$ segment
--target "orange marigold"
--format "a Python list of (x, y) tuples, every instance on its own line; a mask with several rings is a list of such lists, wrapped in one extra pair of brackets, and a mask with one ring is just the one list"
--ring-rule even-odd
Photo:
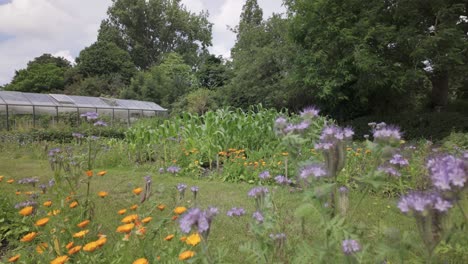
[(88, 177), (92, 177), (93, 175), (93, 171), (92, 170), (88, 170), (87, 172), (86, 170), (86, 173)]
[(37, 232), (31, 232), (27, 234), (20, 239), (21, 242), (29, 242), (33, 240), (38, 234)]
[(192, 258), (195, 254), (195, 252), (193, 251), (187, 250), (189, 251), (186, 251), (182, 252), (179, 256), (179, 260), (186, 260)]
[(59, 214), (60, 212), (60, 210), (56, 209), (58, 210), (53, 210), (46, 215), (50, 216), (55, 216)]
[(95, 241), (98, 247), (102, 247), (107, 241), (107, 238), (105, 236), (101, 236), (98, 240)]
[(33, 209), (35, 209), (31, 206), (27, 206), (23, 208), (19, 211), (19, 213), (20, 215), (27, 216), (31, 215), (33, 213)]
[(96, 174), (99, 176), (103, 176), (108, 173), (107, 172), (107, 171), (104, 170), (99, 172)]
[(52, 200), (51, 202), (50, 200), (45, 202), (42, 204), (46, 207), (50, 207), (52, 204)]
[(138, 205), (134, 204), (136, 205), (133, 205), (129, 208), (132, 210), (136, 210), (138, 207)]
[(149, 261), (145, 258), (140, 258), (136, 260), (131, 264), (149, 264)]
[(66, 249), (70, 249), (74, 246), (74, 242), (70, 242), (66, 245)]
[(169, 241), (173, 239), (174, 238), (174, 234), (173, 234), (166, 236), (164, 239), (164, 240)]
[(48, 244), (44, 242), (41, 243), (36, 246), (36, 252), (39, 254), (43, 254), (44, 251), (47, 247), (48, 249)]
[(129, 224), (122, 225), (117, 228), (116, 232), (123, 233), (130, 233), (133, 228), (134, 228), (135, 224), (131, 223)]
[(76, 246), (70, 249), (68, 252), (69, 255), (72, 255), (80, 251), (82, 247), (83, 246), (77, 245), (79, 246)]
[(103, 191), (99, 191), (101, 192), (98, 192), (98, 196), (102, 198), (106, 197), (108, 194), (108, 192)]
[(85, 220), (83, 221), (78, 224), (77, 223), (77, 227), (84, 228), (90, 223), (90, 220)]
[(183, 213), (187, 210), (187, 208), (182, 206), (183, 207), (177, 207), (174, 209), (174, 213), (179, 214), (179, 215)]
[(120, 221), (123, 223), (127, 223), (125, 224), (131, 223), (137, 220), (138, 219), (138, 215), (136, 214), (131, 214), (133, 215), (129, 215), (125, 217)]
[(79, 232), (78, 232), (73, 235), (74, 238), (83, 238), (88, 232), (89, 234), (89, 230), (83, 230)]
[(19, 260), (19, 259), (21, 255), (20, 254), (16, 254), (18, 255), (13, 256), (8, 259), (8, 262), (13, 263)]
[(186, 244), (193, 246), (194, 246), (198, 245), (201, 241), (201, 236), (197, 233), (195, 233), (186, 238)]
[(97, 247), (98, 249), (98, 245), (97, 243), (93, 241), (94, 242), (87, 243), (87, 244), (83, 246), (83, 250), (87, 252), (92, 252), (96, 250)]
[(143, 223), (149, 223), (152, 219), (152, 217), (147, 217), (143, 219), (140, 221)]
[(125, 214), (127, 210), (126, 209), (122, 209), (118, 211), (118, 214), (121, 215)]
[(78, 202), (77, 201), (73, 201), (69, 206), (70, 208), (74, 208), (78, 206)]
[(138, 195), (144, 190), (140, 187), (136, 188), (133, 190), (133, 193), (136, 195)]
[(156, 207), (161, 211), (163, 211), (164, 210), (166, 206), (162, 204), (161, 204)]
[(43, 218), (36, 221), (35, 225), (38, 226), (43, 226), (45, 225), (49, 222), (49, 218), (45, 217), (47, 218)]
[(14, 179), (9, 179), (11, 180), (7, 180), (7, 183), (12, 184), (14, 181)]
[(50, 262), (50, 264), (62, 264), (68, 261), (69, 259), (69, 257), (65, 255), (63, 256), (59, 256)]

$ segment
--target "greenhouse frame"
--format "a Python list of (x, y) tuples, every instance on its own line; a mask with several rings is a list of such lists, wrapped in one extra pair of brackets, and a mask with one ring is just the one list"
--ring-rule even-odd
[(10, 122), (13, 116), (20, 115), (32, 115), (32, 126), (36, 128), (36, 121), (38, 116), (45, 115), (50, 116), (55, 124), (60, 119), (60, 115), (65, 113), (69, 115), (75, 112), (79, 123), (80, 115), (89, 112), (96, 112), (100, 114), (109, 116), (112, 123), (116, 120), (125, 122), (129, 125), (133, 121), (139, 118), (165, 115), (167, 110), (153, 102), (121, 99), (98, 97), (79, 96), (60, 94), (49, 94), (29, 93), (9, 91), (0, 91), (0, 117), (6, 120), (1, 122), (0, 127), (10, 130), (11, 126)]

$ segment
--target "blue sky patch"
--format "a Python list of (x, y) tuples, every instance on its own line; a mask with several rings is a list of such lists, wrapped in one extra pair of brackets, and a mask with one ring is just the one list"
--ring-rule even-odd
[[(7, 40), (12, 39), (16, 36), (0, 32), (0, 42), (6, 41)], [(3, 0), (0, 0), (1, 1)]]
[(14, 0), (0, 0), (0, 5), (4, 5), (12, 2)]

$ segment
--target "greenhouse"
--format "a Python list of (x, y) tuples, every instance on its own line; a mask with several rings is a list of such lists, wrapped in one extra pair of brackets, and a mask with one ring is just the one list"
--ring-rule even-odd
[(16, 121), (20, 119), (27, 119), (32, 127), (40, 126), (39, 122), (46, 123), (56, 123), (62, 119), (73, 119), (80, 123), (80, 115), (87, 112), (96, 112), (101, 115), (107, 116), (112, 123), (117, 122), (125, 122), (129, 124), (138, 119), (144, 117), (149, 117), (161, 115), (165, 115), (167, 110), (158, 105), (153, 102), (97, 97), (80, 96), (59, 94), (46, 94), (30, 93), (7, 91), (0, 91), (0, 129), (10, 129), (16, 126)]

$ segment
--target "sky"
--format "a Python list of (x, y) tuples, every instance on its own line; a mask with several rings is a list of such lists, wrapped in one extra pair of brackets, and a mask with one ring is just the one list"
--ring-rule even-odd
[[(0, 85), (9, 83), (14, 75), (15, 71), (26, 67), (27, 62), (45, 53), (63, 57), (73, 62), (81, 50), (95, 42), (101, 21), (107, 17), (106, 12), (112, 1), (108, 0), (0, 0)], [(233, 27), (238, 24), (241, 10), (245, 0), (182, 0), (183, 4), (191, 11), (196, 13), (207, 9), (210, 15), (209, 19), (213, 24), (213, 45), (210, 49), (211, 53), (229, 58), (231, 49), (235, 41), (235, 34), (228, 30), (228, 26)], [(264, 19), (270, 17), (272, 13), (282, 13), (286, 10), (282, 5), (282, 0), (258, 0), (258, 3), (263, 10)]]

